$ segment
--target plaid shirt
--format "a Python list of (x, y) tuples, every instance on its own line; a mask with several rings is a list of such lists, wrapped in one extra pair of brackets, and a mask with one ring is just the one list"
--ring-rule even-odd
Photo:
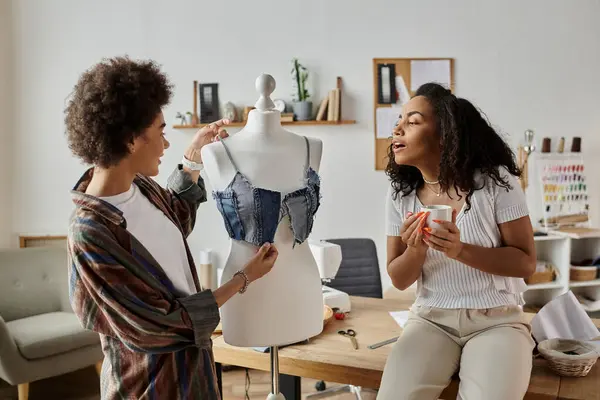
[[(76, 206), (70, 222), (68, 237), (70, 299), (74, 311), (85, 328), (99, 333), (105, 358), (101, 375), (101, 398), (105, 400), (128, 399), (220, 399), (212, 350), (211, 335), (220, 320), (218, 307), (212, 291), (200, 289), (196, 268), (186, 240), (184, 240), (192, 274), (198, 293), (188, 296), (179, 295), (161, 267), (143, 245), (126, 230), (126, 222), (120, 210), (108, 203), (84, 193), (94, 172), (91, 168), (80, 179), (71, 193)], [(186, 238), (194, 227), (197, 207), (206, 200), (206, 191), (201, 177), (196, 185), (179, 164), (168, 179), (167, 190), (149, 178), (138, 175), (134, 181), (142, 193), (180, 229)]]

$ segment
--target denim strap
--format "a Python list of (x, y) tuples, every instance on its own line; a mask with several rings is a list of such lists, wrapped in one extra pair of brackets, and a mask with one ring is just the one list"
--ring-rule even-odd
[(230, 161), (236, 172), (238, 172), (238, 169), (236, 165), (226, 144), (225, 145), (225, 140), (227, 139), (221, 139), (220, 141), (223, 145), (227, 155)]

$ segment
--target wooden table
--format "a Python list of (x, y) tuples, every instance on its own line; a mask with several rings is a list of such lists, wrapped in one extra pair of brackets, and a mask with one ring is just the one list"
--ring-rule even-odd
[[(290, 381), (290, 377), (304, 377), (365, 387), (375, 389), (379, 387), (384, 365), (393, 345), (384, 346), (372, 351), (367, 346), (401, 334), (402, 330), (387, 312), (409, 309), (410, 303), (395, 300), (352, 297), (352, 310), (344, 321), (332, 320), (319, 336), (311, 339), (309, 344), (288, 346), (279, 350), (279, 370), (286, 385), (291, 384), (293, 396), (286, 394), (287, 400), (296, 400), (291, 397), (299, 396), (299, 378)], [(525, 400), (574, 400), (593, 399), (600, 400), (600, 368), (597, 363), (587, 377), (577, 378), (560, 377), (547, 368), (545, 360), (538, 357), (535, 361), (529, 387)], [(266, 371), (270, 371), (270, 356), (248, 348), (240, 348), (227, 345), (220, 335), (213, 337), (213, 346), (215, 361), (219, 364), (225, 364)], [(337, 334), (338, 330), (352, 328), (357, 332), (358, 350), (353, 349), (349, 340)], [(441, 399), (455, 399), (459, 383), (455, 379), (442, 394)]]

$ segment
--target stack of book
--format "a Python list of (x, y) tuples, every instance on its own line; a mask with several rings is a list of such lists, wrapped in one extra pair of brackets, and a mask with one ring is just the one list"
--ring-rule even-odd
[(328, 121), (341, 121), (341, 96), (342, 92), (341, 83), (341, 79), (339, 76), (337, 79), (337, 87), (329, 91), (328, 95), (321, 102), (317, 113), (316, 120), (319, 121), (327, 120)]
[(281, 122), (293, 122), (294, 120), (294, 114), (292, 113), (281, 113)]

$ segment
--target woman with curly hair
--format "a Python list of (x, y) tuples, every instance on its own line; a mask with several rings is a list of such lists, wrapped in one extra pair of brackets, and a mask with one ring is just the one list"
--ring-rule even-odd
[(75, 155), (91, 166), (82, 176), (71, 192), (75, 207), (69, 227), (68, 238), (70, 300), (74, 311), (85, 328), (99, 333), (105, 357), (101, 373), (101, 396), (102, 400), (125, 399), (220, 399), (212, 350), (211, 335), (220, 321), (219, 308), (233, 296), (270, 271), (277, 257), (277, 250), (268, 243), (227, 282), (214, 291), (201, 288), (192, 256), (186, 239), (195, 225), (197, 207), (207, 199), (204, 182), (199, 174), (202, 168), (201, 149), (207, 143), (228, 136), (223, 127), (228, 121), (218, 121), (198, 131), (163, 188), (151, 178), (159, 173), (160, 160), (169, 144), (164, 135), (165, 122), (162, 110), (170, 101), (171, 85), (155, 63), (150, 61), (133, 61), (125, 57), (119, 57), (96, 64), (79, 78), (66, 111), (66, 124), (69, 146)]
[[(459, 398), (467, 400), (522, 399), (529, 384), (534, 343), (522, 309), (525, 284), (523, 278), (533, 274), (536, 260), (532, 228), (524, 195), (517, 181), (520, 172), (510, 148), (469, 101), (455, 96), (442, 86), (431, 83), (420, 87), (413, 98), (405, 105), (393, 135), (386, 172), (391, 181), (386, 203), (387, 223), (387, 270), (394, 286), (403, 291), (417, 281), (417, 296), (404, 329), (386, 363), (378, 399), (436, 400), (456, 372), (460, 377)], [(453, 208), (452, 221), (435, 221), (437, 227), (426, 226), (427, 213), (420, 212), (427, 205), (447, 205)]]

